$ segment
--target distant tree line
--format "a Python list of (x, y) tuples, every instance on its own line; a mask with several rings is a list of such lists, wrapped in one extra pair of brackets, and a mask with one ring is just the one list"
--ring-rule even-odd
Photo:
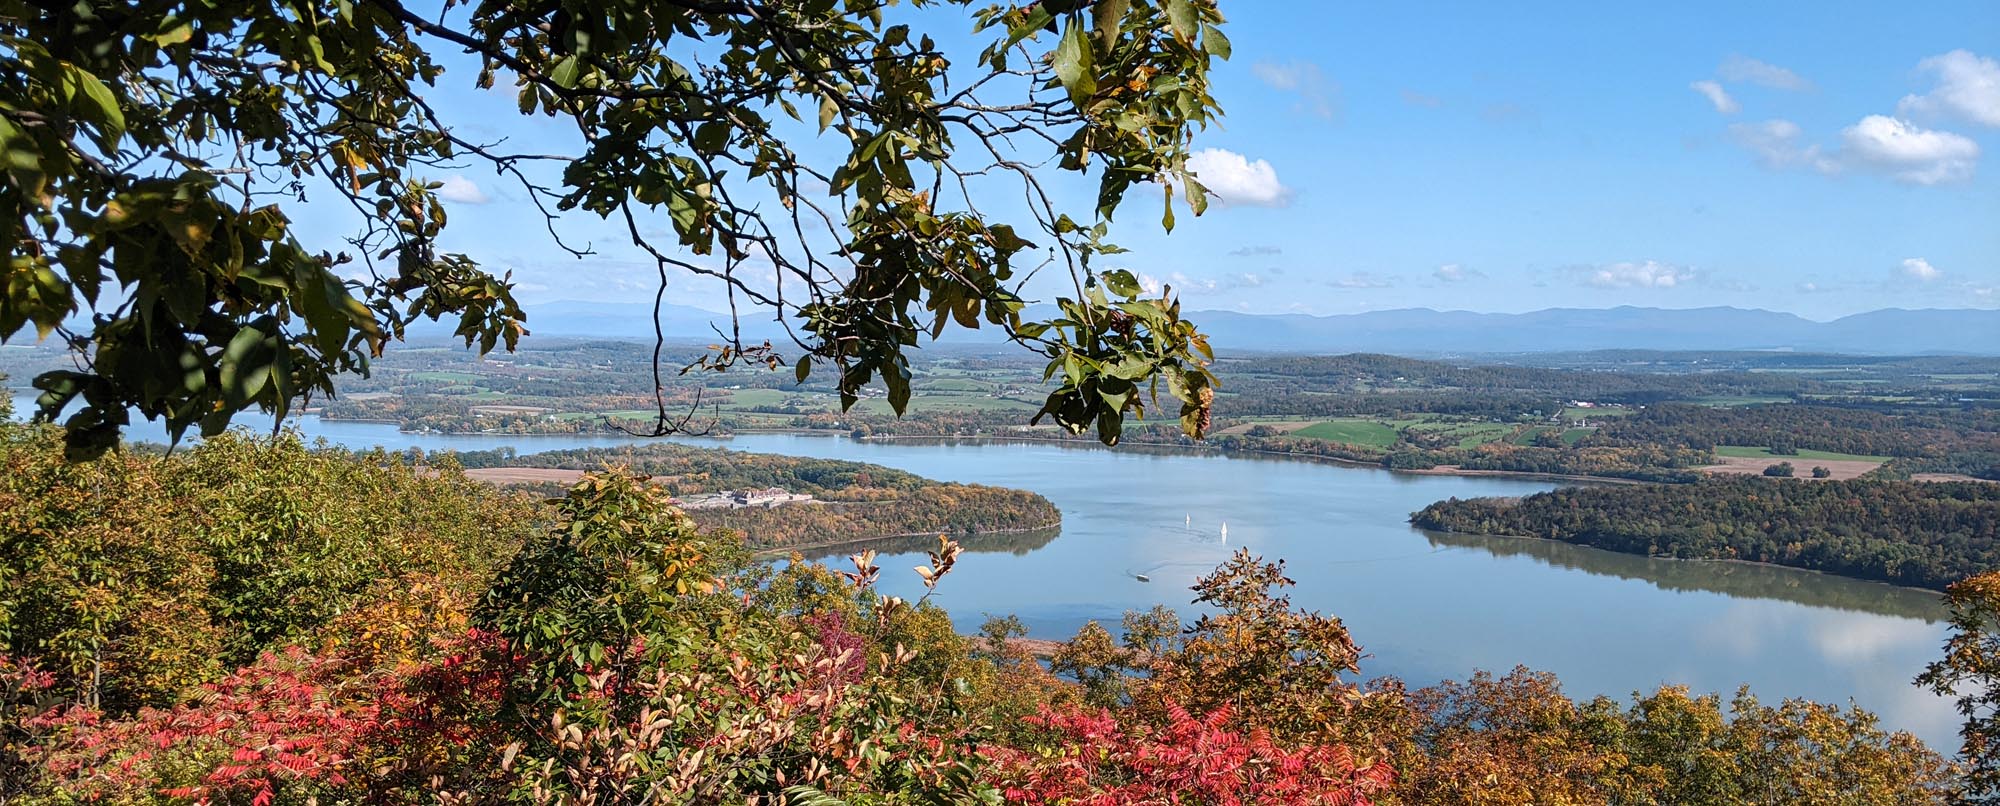
[(1782, 405), (1727, 407), (1670, 404), (1650, 407), (1630, 416), (1605, 419), (1586, 444), (1627, 446), (1668, 446), (1707, 450), (1719, 445), (1764, 446), (1781, 455), (1807, 450), (1899, 457), (1938, 457), (1964, 451), (2000, 451), (2000, 410), (1973, 408), (1893, 413), (1815, 405)]
[(1689, 559), (1728, 559), (1771, 563), (1852, 577), (1941, 590), (1958, 579), (2000, 567), (2000, 485), (1981, 482), (1926, 483), (1870, 480), (1812, 481), (1741, 476), (1708, 478), (1691, 484), (1566, 488), (1515, 499), (1453, 499), (1433, 504), (1411, 517), (1418, 527), (1452, 532), (1546, 538), (1628, 553)]

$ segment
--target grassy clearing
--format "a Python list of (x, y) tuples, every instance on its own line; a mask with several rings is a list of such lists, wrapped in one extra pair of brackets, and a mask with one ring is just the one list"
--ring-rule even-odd
[(1698, 398), (1686, 401), (1693, 404), (1720, 407), (1731, 407), (1760, 405), (1791, 402), (1792, 398), (1788, 396), (1767, 395), (1763, 396), (1752, 395), (1750, 396), (1717, 396)]
[(937, 378), (919, 382), (918, 387), (919, 391), (936, 392), (987, 392), (992, 390), (992, 384), (966, 378)]
[(1596, 428), (1572, 428), (1564, 431), (1561, 437), (1564, 444), (1573, 446), (1579, 441), (1593, 432)]
[(777, 389), (757, 388), (727, 390), (728, 397), (716, 399), (725, 409), (730, 408), (769, 405), (783, 405), (788, 402), (804, 403), (803, 399), (789, 402), (786, 398), (805, 398), (801, 393)]
[(1880, 463), (1889, 461), (1891, 457), (1863, 455), (1811, 450), (1801, 450), (1791, 455), (1774, 454), (1768, 448), (1747, 446), (1715, 446), (1714, 451), (1718, 456), (1734, 458), (1751, 458), (1787, 461), (1859, 461)]
[(1292, 432), (1293, 435), (1333, 442), (1380, 447), (1388, 447), (1398, 442), (1400, 431), (1395, 428), (1378, 421), (1358, 419), (1342, 419), (1322, 422)]
[(1566, 407), (1561, 411), (1561, 416), (1566, 419), (1588, 419), (1619, 416), (1628, 416), (1636, 413), (1636, 409), (1624, 408), (1594, 407), (1587, 408), (1579, 407)]
[[(1037, 405), (1018, 400), (992, 397), (982, 394), (932, 393), (916, 392), (909, 405), (909, 410), (1030, 411), (1037, 409)], [(872, 414), (893, 414), (893, 409), (885, 398), (870, 398), (859, 401), (853, 409), (854, 412)]]
[(471, 373), (448, 371), (421, 371), (410, 373), (409, 377), (414, 380), (453, 383), (469, 383), (481, 380), (481, 375)]
[(1489, 423), (1487, 424), (1475, 424), (1448, 432), (1450, 435), (1459, 437), (1458, 447), (1465, 449), (1504, 439), (1513, 432), (1513, 426)]

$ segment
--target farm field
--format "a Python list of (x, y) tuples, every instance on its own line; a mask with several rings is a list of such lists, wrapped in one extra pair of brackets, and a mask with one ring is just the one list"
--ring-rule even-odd
[(1788, 461), (1795, 466), (1795, 478), (1809, 479), (1813, 467), (1826, 467), (1830, 473), (1829, 480), (1850, 480), (1861, 476), (1881, 466), (1881, 461), (1857, 460), (1805, 459), (1801, 457), (1776, 457), (1724, 456), (1718, 464), (1697, 468), (1703, 472), (1715, 474), (1761, 475), (1766, 468), (1778, 461)]
[(1714, 448), (1714, 453), (1721, 457), (1734, 458), (1767, 459), (1773, 461), (1792, 461), (1795, 465), (1803, 461), (1837, 461), (1868, 462), (1879, 464), (1889, 461), (1891, 457), (1883, 456), (1861, 455), (1811, 450), (1800, 450), (1793, 454), (1774, 454), (1767, 448), (1748, 446), (1735, 446), (1719, 445)]
[(1386, 448), (1397, 443), (1400, 435), (1399, 429), (1375, 420), (1357, 419), (1341, 419), (1321, 422), (1292, 431), (1294, 435), (1327, 441)]
[(1562, 418), (1570, 420), (1622, 416), (1628, 416), (1636, 413), (1637, 409), (1622, 407), (1564, 407), (1560, 414)]

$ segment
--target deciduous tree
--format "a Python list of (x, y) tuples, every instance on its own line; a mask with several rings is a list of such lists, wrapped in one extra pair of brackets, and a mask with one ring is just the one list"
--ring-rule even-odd
[[(396, 0), (318, 0), (40, 4), (0, 2), (0, 211), (10, 254), (0, 276), (0, 339), (27, 331), (64, 340), (83, 366), (38, 376), (41, 419), (65, 416), (73, 454), (93, 455), (112, 445), (133, 408), (177, 437), (192, 428), (212, 435), (250, 406), (285, 414), (302, 396), (333, 393), (337, 375), (362, 371), (415, 321), (444, 318), (481, 351), (513, 346), (528, 330), (510, 282), (439, 246), (449, 219), (432, 177), (455, 166), (481, 165), (514, 182), (564, 249), (586, 256), (571, 224), (579, 217), (605, 221), (660, 270), (710, 277), (728, 290), (733, 313), (774, 315), (793, 335), (787, 348), (748, 343), (735, 327), (700, 365), (832, 366), (844, 405), (878, 377), (898, 412), (910, 399), (906, 350), (951, 326), (991, 326), (1046, 357), (1059, 382), (1040, 415), (1115, 442), (1126, 417), (1145, 412), (1161, 381), (1190, 434), (1206, 430), (1211, 396), (1207, 344), (1169, 294), (1152, 298), (1130, 272), (1093, 268), (1093, 258), (1115, 252), (1107, 224), (1131, 190), (1164, 195), (1164, 224), (1172, 227), (1177, 197), (1199, 214), (1207, 192), (1187, 167), (1191, 138), (1218, 115), (1207, 70), (1230, 51), (1215, 0), (977, 2), (973, 0), (715, 2), (607, 0), (492, 0), (419, 10)], [(470, 90), (511, 83), (522, 115), (550, 118), (573, 133), (573, 153), (522, 153), (503, 143), (476, 141), (429, 100), (436, 86)], [(295, 225), (309, 201), (352, 212), (361, 223), (342, 245), (307, 240)], [(1047, 265), (1074, 280), (1050, 317), (1025, 317), (1024, 283)], [(1067, 215), (1048, 186), (1059, 171), (1096, 179), (1095, 209)], [(657, 435), (688, 426), (671, 406), (656, 350)], [(969, 27), (985, 47), (947, 48), (930, 32)], [(469, 52), (476, 69), (447, 73), (443, 52)]]

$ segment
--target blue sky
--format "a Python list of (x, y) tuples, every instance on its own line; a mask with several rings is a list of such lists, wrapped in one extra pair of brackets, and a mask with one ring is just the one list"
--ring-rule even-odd
[[(1134, 250), (1117, 262), (1179, 290), (1191, 308), (1325, 314), (1408, 307), (1512, 312), (1559, 306), (1759, 307), (1824, 318), (1883, 307), (2000, 307), (2000, 3), (1374, 4), (1223, 2), (1235, 55), (1215, 76), (1227, 119), (1198, 140), (1200, 170), (1225, 203), (1165, 235), (1150, 200), (1119, 216), (1112, 239)], [(591, 222), (573, 222), (603, 253), (580, 263), (552, 247), (523, 198), (488, 173), (450, 175), (453, 220), (449, 244), (516, 275), (526, 299), (631, 301), (650, 288), (650, 267)], [(550, 123), (518, 118), (510, 93), (469, 90), (470, 68), (459, 68), (434, 101), (517, 144), (560, 148), (566, 139)], [(690, 278), (673, 286), (674, 301), (714, 308), (720, 290)], [(1088, 211), (1087, 187), (1064, 183), (1071, 210)]]

